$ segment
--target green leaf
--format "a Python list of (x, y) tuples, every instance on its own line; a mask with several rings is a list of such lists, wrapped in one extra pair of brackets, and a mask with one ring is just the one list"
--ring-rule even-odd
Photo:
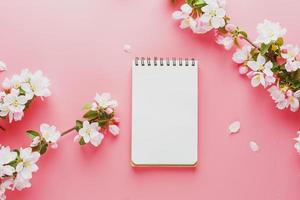
[(18, 163), (18, 158), (8, 163), (8, 165), (12, 166), (12, 167), (16, 168), (16, 167)]
[(40, 144), (40, 148), (39, 151), (41, 155), (45, 153), (46, 153), (48, 146), (48, 144), (46, 143), (42, 143), (44, 144)]
[(189, 4), (191, 7), (193, 4), (194, 0), (187, 0), (187, 2), (186, 0), (187, 4)]
[(89, 120), (91, 119), (95, 119), (98, 115), (98, 112), (96, 111), (91, 111), (91, 110), (87, 112), (82, 116), (85, 118)]
[(26, 93), (20, 86), (19, 91), (19, 95), (25, 95)]
[(98, 117), (100, 120), (107, 119), (107, 114), (104, 112), (99, 112)]
[(271, 44), (264, 44), (264, 42), (261, 46), (260, 50), (260, 54), (263, 55), (265, 55), (268, 51)]
[(248, 36), (246, 32), (244, 31), (239, 31), (239, 34), (243, 36), (245, 38), (249, 37)]
[(86, 144), (82, 136), (79, 141), (80, 146), (81, 145), (85, 145)]
[(98, 123), (99, 126), (102, 127), (106, 125), (108, 121), (109, 120), (99, 120)]
[(79, 120), (76, 120), (76, 124), (75, 128), (77, 132), (83, 127), (83, 122)]
[(86, 103), (86, 105), (85, 103), (82, 109), (85, 110), (89, 110), (93, 107), (92, 106), (90, 103)]
[(38, 136), (39, 136), (39, 133), (33, 130), (29, 130), (26, 132), (27, 136), (28, 136), (32, 139), (33, 139)]
[(193, 7), (196, 8), (201, 8), (205, 6), (207, 4), (202, 0), (195, 0), (192, 4)]

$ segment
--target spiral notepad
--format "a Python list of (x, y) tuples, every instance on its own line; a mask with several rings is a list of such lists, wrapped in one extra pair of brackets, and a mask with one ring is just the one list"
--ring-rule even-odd
[(148, 58), (137, 58), (133, 61), (132, 68), (132, 130), (131, 161), (134, 166), (195, 166), (198, 159), (198, 78), (198, 64), (196, 60), (192, 59), (168, 59), (156, 58), (152, 59)]

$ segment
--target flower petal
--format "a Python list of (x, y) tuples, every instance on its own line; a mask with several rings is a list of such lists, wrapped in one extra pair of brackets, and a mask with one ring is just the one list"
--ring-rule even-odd
[(130, 53), (131, 51), (131, 46), (129, 44), (125, 44), (123, 47), (123, 49), (126, 53)]
[(191, 13), (193, 9), (190, 5), (186, 4), (183, 4), (181, 7), (182, 12), (184, 12), (186, 14), (190, 14)]
[(260, 65), (264, 65), (266, 61), (266, 60), (263, 56), (259, 54), (257, 58), (257, 63)]
[(235, 121), (231, 123), (228, 128), (231, 134), (232, 133), (237, 133), (240, 129), (240, 122), (239, 121)]
[(247, 64), (247, 66), (250, 66), (248, 67), (254, 71), (257, 71), (259, 68), (259, 66), (257, 62), (255, 61), (248, 61)]
[(249, 146), (251, 150), (251, 151), (255, 152), (259, 151), (259, 147), (256, 142), (252, 141), (249, 142)]
[(252, 87), (256, 87), (261, 83), (260, 76), (261, 75), (256, 75), (251, 79), (251, 83)]
[(173, 19), (178, 20), (183, 18), (184, 16), (182, 12), (180, 11), (176, 11), (172, 13), (172, 15)]

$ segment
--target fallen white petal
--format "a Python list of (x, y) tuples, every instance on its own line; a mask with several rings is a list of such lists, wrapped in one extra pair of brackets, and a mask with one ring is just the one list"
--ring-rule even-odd
[(0, 62), (0, 72), (8, 70), (7, 69), (7, 67), (5, 63), (1, 61)]
[(232, 133), (237, 133), (240, 129), (240, 122), (239, 121), (235, 121), (231, 123), (228, 128), (231, 134)]
[(249, 144), (250, 149), (254, 152), (257, 152), (259, 149), (259, 147), (256, 142), (252, 141), (250, 141)]
[(132, 52), (131, 51), (131, 46), (129, 44), (125, 44), (123, 47), (123, 50), (128, 53)]

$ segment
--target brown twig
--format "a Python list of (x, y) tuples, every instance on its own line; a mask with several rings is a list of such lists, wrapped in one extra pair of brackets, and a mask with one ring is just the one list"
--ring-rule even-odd
[(75, 126), (61, 133), (61, 136), (63, 136), (70, 132), (71, 132), (77, 128)]
[(261, 49), (250, 40), (246, 37), (242, 36), (244, 37), (240, 37), (249, 43), (250, 45), (259, 50)]

